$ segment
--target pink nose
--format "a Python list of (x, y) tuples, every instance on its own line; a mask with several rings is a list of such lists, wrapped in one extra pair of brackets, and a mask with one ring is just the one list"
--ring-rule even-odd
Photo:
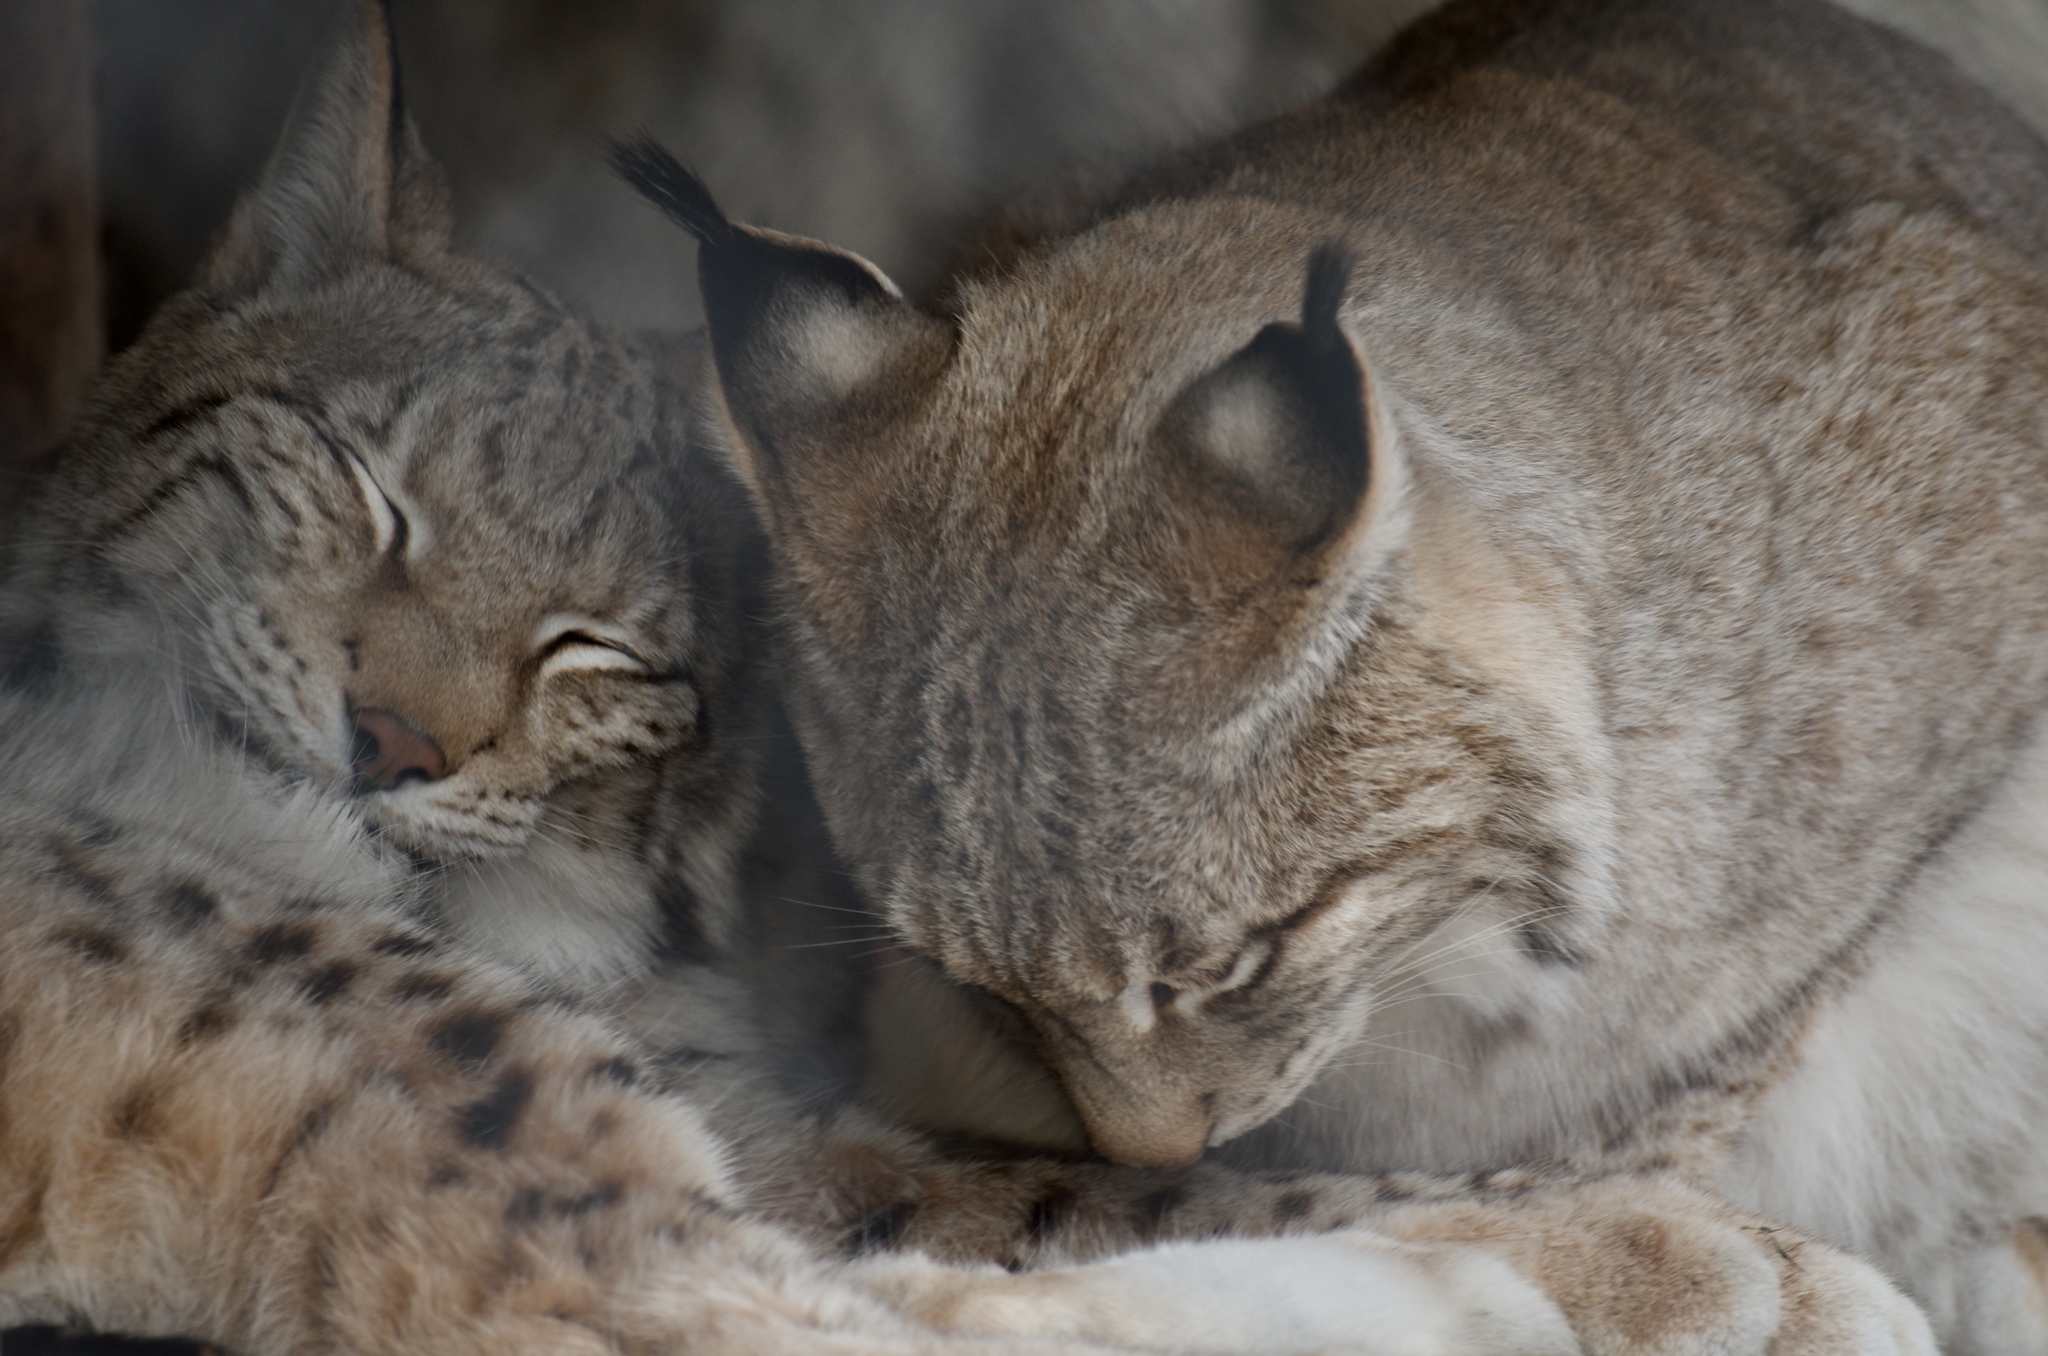
[(413, 780), (437, 781), (446, 775), (446, 757), (437, 742), (391, 711), (379, 708), (360, 708), (353, 713), (355, 731), (352, 749), (353, 766), (360, 777), (379, 790), (389, 790)]

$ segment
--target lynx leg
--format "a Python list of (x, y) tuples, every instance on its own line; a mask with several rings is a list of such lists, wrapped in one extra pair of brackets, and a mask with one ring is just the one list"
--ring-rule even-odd
[(1927, 1323), (1916, 1307), (1869, 1266), (1832, 1247), (1737, 1213), (1714, 1199), (1672, 1183), (1639, 1179), (1614, 1179), (1507, 1200), (1439, 1203), (1398, 1209), (1380, 1224), (1393, 1237), (1473, 1244), (1514, 1263), (1559, 1305), (1591, 1356), (1643, 1356), (1708, 1352), (1742, 1356), (1933, 1356), (1935, 1349)]
[(634, 1052), (600, 1024), (554, 1006), (394, 916), (307, 901), (281, 907), (231, 882), (201, 887), (197, 870), (162, 871), (164, 853), (108, 854), (52, 836), (49, 885), (0, 897), (0, 1165), (0, 1319), (196, 1337), (248, 1352), (437, 1353), (449, 1356), (800, 1356), (916, 1356), (1097, 1351), (1061, 1335), (1077, 1325), (1055, 1313), (1050, 1344), (1026, 1315), (1003, 1341), (936, 1332), (744, 1207), (731, 1188), (719, 1144), (687, 1105), (640, 1088)]
[(1258, 1352), (1265, 1356), (1338, 1352), (1367, 1356), (1421, 1356), (1425, 1353), (1465, 1353), (1471, 1356), (1565, 1356), (1581, 1349), (1558, 1308), (1504, 1261), (1473, 1248), (1404, 1244), (1356, 1231), (1323, 1237), (1183, 1243), (1134, 1253), (1093, 1265), (1025, 1274), (941, 1269), (919, 1258), (889, 1258), (861, 1264), (860, 1275), (918, 1321), (949, 1331), (1000, 1334), (1049, 1333), (1124, 1346), (1201, 1353)]

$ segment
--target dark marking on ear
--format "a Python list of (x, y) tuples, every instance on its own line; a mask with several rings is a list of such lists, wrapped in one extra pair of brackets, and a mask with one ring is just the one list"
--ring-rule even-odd
[(258, 930), (251, 938), (246, 948), (247, 957), (258, 964), (272, 964), (282, 961), (304, 957), (312, 950), (317, 939), (317, 932), (312, 926), (304, 924), (275, 923)]
[(479, 1148), (500, 1149), (508, 1144), (532, 1095), (533, 1083), (531, 1075), (523, 1069), (515, 1069), (503, 1077), (492, 1091), (483, 1098), (463, 1109), (459, 1116), (458, 1129), (463, 1139)]
[(316, 1006), (322, 1006), (345, 993), (358, 974), (358, 965), (353, 961), (337, 960), (313, 972), (302, 980), (302, 990), (307, 1000)]
[(859, 1219), (848, 1232), (843, 1243), (843, 1253), (850, 1258), (857, 1258), (891, 1246), (903, 1233), (919, 1209), (915, 1202), (897, 1201), (868, 1213)]
[(498, 1047), (511, 1015), (501, 1010), (470, 1009), (452, 1014), (437, 1024), (430, 1033), (429, 1041), (437, 1051), (460, 1065), (478, 1068), (487, 1063)]
[(1033, 1203), (1027, 1215), (1025, 1226), (1028, 1238), (1041, 1243), (1060, 1226), (1076, 1202), (1075, 1194), (1070, 1190), (1062, 1188), (1050, 1191)]
[(105, 929), (87, 926), (75, 926), (60, 929), (51, 935), (53, 940), (93, 962), (105, 964), (117, 963), (127, 959), (129, 952), (126, 944), (120, 937)]
[(219, 899), (199, 883), (187, 881), (173, 885), (164, 892), (163, 903), (174, 919), (187, 927), (193, 927), (212, 919), (218, 911)]

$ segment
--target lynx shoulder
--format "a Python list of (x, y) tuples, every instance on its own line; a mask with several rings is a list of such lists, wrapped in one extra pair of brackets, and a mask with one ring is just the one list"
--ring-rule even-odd
[(1932, 54), (1819, 3), (1479, 2), (1425, 20), (1341, 95), (1172, 163), (1075, 230), (1050, 235), (919, 309), (852, 255), (727, 223), (699, 188), (643, 160), (640, 175), (703, 242), (700, 264), (735, 463), (761, 505), (786, 593), (798, 717), (836, 836), (895, 929), (954, 979), (1002, 997), (1021, 1016), (1102, 1153), (1135, 1164), (1185, 1163), (1213, 1146), (1241, 1162), (1363, 1170), (1677, 1169), (1707, 1189), (1881, 1259), (1963, 1350), (2039, 1344), (2039, 1218), (2048, 1217), (2048, 1004), (2031, 978), (2048, 952), (2048, 754), (2035, 731), (2048, 695), (2048, 148)]

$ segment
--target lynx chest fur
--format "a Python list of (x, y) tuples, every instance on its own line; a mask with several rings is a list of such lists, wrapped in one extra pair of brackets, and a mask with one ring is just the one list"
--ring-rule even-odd
[(701, 266), (737, 460), (763, 508), (788, 595), (801, 722), (836, 834), (895, 927), (948, 974), (1014, 1006), (1102, 1153), (1131, 1163), (1181, 1163), (1216, 1145), (1258, 1163), (1483, 1170), (1540, 1160), (1613, 1170), (1673, 1165), (1745, 1202), (1879, 1254), (1954, 1333), (1994, 1346), (2023, 1282), (2005, 1245), (2048, 1208), (2048, 1005), (2032, 978), (2048, 955), (2048, 761), (2033, 731), (2048, 691), (2048, 149), (1931, 55), (1825, 6), (1786, 4), (1460, 4), (1415, 29), (1345, 94), (1181, 160), (1091, 220), (960, 278), (943, 306), (919, 310), (852, 255), (724, 223), (705, 200), (670, 204), (706, 241)]

